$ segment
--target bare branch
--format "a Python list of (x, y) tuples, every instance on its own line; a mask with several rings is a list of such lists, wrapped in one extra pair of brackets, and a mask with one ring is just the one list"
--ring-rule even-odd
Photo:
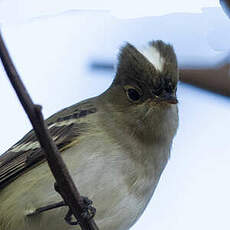
[(22, 82), (10, 57), (0, 32), (0, 57), (4, 66), (5, 70), (12, 85), (13, 86), (20, 101), (31, 122), (38, 139), (44, 151), (50, 168), (54, 176), (57, 183), (58, 189), (62, 197), (65, 202), (69, 207), (75, 217), (80, 223), (81, 228), (84, 230), (97, 230), (98, 228), (92, 218), (89, 219), (85, 218), (83, 214), (84, 212), (80, 195), (58, 150), (50, 135), (47, 127), (42, 115), (41, 110), (41, 106), (37, 105), (33, 103), (31, 98)]

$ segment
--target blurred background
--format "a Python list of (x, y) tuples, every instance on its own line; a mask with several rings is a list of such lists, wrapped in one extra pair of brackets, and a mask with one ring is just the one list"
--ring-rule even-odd
[[(167, 230), (184, 230), (205, 229), (214, 230), (218, 229), (229, 230), (230, 185), (229, 181), (230, 169), (230, 143), (229, 139), (230, 121), (230, 76), (229, 72), (230, 52), (230, 20), (221, 7), (218, 0), (198, 0), (190, 1), (172, 0), (152, 1), (147, 0), (137, 1), (90, 1), (86, 0), (82, 3), (69, 0), (63, 1), (45, 0), (0, 0), (0, 27), (6, 43), (16, 66), (25, 84), (35, 103), (43, 104), (43, 111), (46, 118), (62, 108), (89, 97), (95, 96), (103, 92), (111, 83), (115, 74), (115, 68), (119, 47), (127, 41), (139, 47), (151, 40), (161, 39), (173, 45), (177, 55), (181, 73), (181, 81), (178, 88), (180, 125), (173, 147), (170, 160), (162, 176), (156, 191), (147, 209), (132, 230), (148, 229)], [(2, 65), (0, 65), (0, 105), (1, 109), (0, 122), (0, 154), (4, 152), (22, 137), (26, 132), (30, 130), (31, 126), (5, 74)]]

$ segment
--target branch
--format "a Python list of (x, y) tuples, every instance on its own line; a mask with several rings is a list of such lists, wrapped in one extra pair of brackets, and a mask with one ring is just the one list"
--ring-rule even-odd
[(80, 195), (58, 150), (50, 135), (42, 114), (41, 111), (41, 106), (34, 104), (31, 98), (22, 82), (12, 61), (5, 45), (0, 32), (0, 57), (2, 61), (4, 67), (10, 81), (25, 111), (31, 122), (37, 137), (43, 150), (45, 154), (50, 168), (55, 178), (60, 194), (65, 202), (69, 207), (75, 217), (80, 223), (82, 230), (99, 230), (95, 223), (93, 219), (84, 218), (84, 212)]
[(228, 63), (223, 64), (225, 65), (219, 66), (206, 68), (202, 68), (192, 69), (193, 68), (187, 69), (181, 69), (180, 72), (180, 79), (182, 82), (190, 84), (200, 88), (208, 90), (212, 92), (217, 93), (224, 96), (230, 97), (230, 80), (229, 76), (230, 64)]

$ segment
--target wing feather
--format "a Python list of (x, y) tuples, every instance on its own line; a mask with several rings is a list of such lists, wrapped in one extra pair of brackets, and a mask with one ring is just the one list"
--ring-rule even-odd
[[(4, 188), (7, 185), (14, 180), (19, 176), (32, 168), (45, 161), (44, 153), (40, 146), (40, 145), (33, 130), (28, 133), (17, 143), (2, 155), (0, 157), (0, 189)], [(68, 148), (73, 141), (74, 141), (81, 135), (88, 130), (88, 124), (81, 118), (96, 112), (96, 107), (88, 103), (83, 103), (73, 106), (63, 110), (56, 114), (51, 117), (46, 121), (48, 125), (49, 131), (58, 148), (60, 152)]]

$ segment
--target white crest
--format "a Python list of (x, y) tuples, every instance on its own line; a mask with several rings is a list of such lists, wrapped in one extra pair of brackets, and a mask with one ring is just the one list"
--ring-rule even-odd
[(160, 54), (160, 52), (156, 49), (158, 48), (152, 47), (154, 46), (150, 45), (146, 47), (143, 47), (145, 48), (139, 50), (148, 60), (151, 64), (152, 63), (156, 70), (157, 70), (161, 72), (163, 69), (164, 63), (164, 59)]

